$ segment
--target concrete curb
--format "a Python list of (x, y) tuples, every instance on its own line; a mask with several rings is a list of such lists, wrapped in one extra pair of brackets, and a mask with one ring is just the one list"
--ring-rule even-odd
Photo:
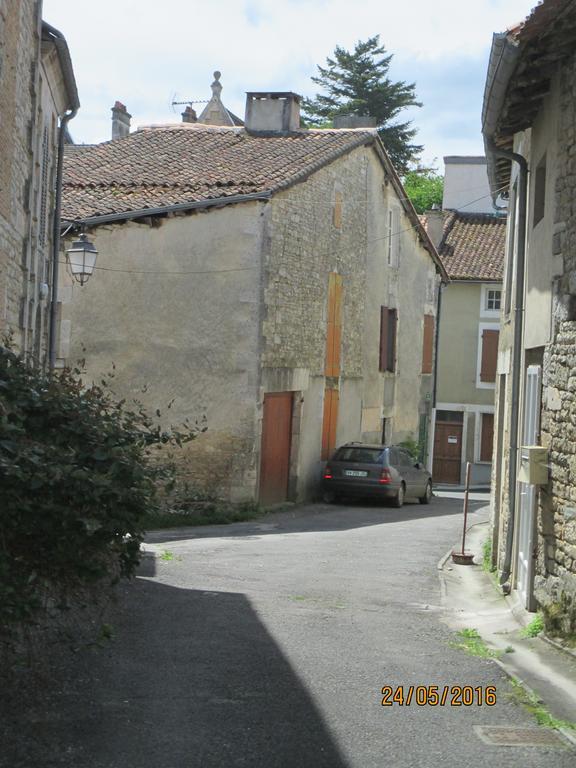
[[(507, 667), (499, 658), (493, 658), (493, 660), (497, 665), (507, 676), (511, 680), (520, 685), (529, 696), (544, 704), (545, 704), (540, 696), (525, 682), (511, 671)], [(553, 729), (567, 740), (570, 744), (572, 746), (576, 747), (576, 733), (573, 733), (571, 730), (564, 728)]]
[(575, 659), (576, 659), (576, 652), (571, 649), (566, 647), (545, 635), (544, 633), (539, 633), (538, 637), (552, 646)]
[[(437, 570), (442, 571), (446, 563), (451, 556), (457, 545), (455, 545), (438, 561), (437, 566)], [(467, 533), (473, 528), (484, 525), (489, 525), (489, 521), (482, 521), (471, 524), (466, 530)], [(481, 509), (477, 511), (481, 511), (485, 508), (481, 508)]]

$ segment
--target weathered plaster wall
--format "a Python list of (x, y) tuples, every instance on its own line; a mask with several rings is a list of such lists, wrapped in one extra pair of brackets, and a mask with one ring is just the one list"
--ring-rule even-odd
[(70, 362), (85, 356), (88, 363), (88, 377), (96, 380), (115, 363), (114, 389), (121, 397), (138, 398), (153, 411), (160, 408), (165, 422), (178, 423), (206, 419), (207, 431), (178, 454), (182, 476), (194, 484), (236, 499), (254, 497), (257, 475), (256, 433), (259, 384), (258, 364), (261, 238), (264, 205), (254, 203), (160, 220), (158, 227), (135, 223), (99, 227), (90, 234), (99, 252), (96, 272), (82, 289), (65, 274), (61, 294), (63, 309), (61, 356)]
[[(432, 375), (421, 375), (424, 313), (435, 314), (435, 269), (431, 258), (418, 241), (372, 148), (365, 148), (343, 157), (305, 181), (273, 197), (265, 272), (263, 339), (263, 392), (267, 391), (266, 382), (278, 370), (295, 369), (301, 373), (292, 383), (285, 377), (285, 389), (298, 392), (303, 401), (293, 488), (298, 499), (315, 493), (320, 475), (328, 285), (330, 271), (339, 273), (343, 279), (342, 345), (337, 445), (352, 440), (381, 441), (383, 416), (389, 420), (388, 440), (399, 441), (409, 436), (418, 438), (419, 414), (426, 409), (425, 393), (432, 391)], [(384, 375), (378, 371), (381, 305), (398, 308), (397, 373)], [(398, 265), (388, 266), (388, 209), (391, 204), (399, 210), (398, 232), (392, 234), (399, 239)], [(334, 204), (337, 194), (342, 199), (342, 226), (335, 225)], [(402, 398), (394, 398), (394, 390), (402, 393)], [(304, 375), (307, 389), (301, 389)]]

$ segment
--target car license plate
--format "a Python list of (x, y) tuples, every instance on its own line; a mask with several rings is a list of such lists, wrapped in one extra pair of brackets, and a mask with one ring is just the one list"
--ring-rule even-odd
[(345, 470), (344, 473), (345, 476), (354, 477), (367, 477), (368, 473), (367, 471)]

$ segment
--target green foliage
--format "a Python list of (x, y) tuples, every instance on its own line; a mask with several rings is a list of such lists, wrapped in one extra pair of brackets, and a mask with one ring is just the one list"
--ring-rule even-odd
[(496, 651), (489, 649), (484, 642), (476, 629), (470, 628), (466, 628), (456, 632), (458, 640), (451, 643), (451, 647), (459, 649), (464, 651), (471, 655), (483, 658), (497, 658), (500, 654)]
[(559, 719), (553, 716), (541, 700), (531, 691), (526, 689), (517, 678), (511, 678), (510, 683), (512, 687), (512, 698), (526, 709), (535, 719), (539, 726), (552, 728), (558, 730), (563, 729), (576, 730), (576, 723)]
[(443, 197), (443, 177), (430, 170), (422, 170), (416, 169), (408, 172), (404, 177), (404, 187), (407, 195), (413, 204), (418, 214), (422, 214), (430, 210), (435, 205), (441, 208)]
[(494, 573), (496, 569), (492, 562), (492, 543), (490, 539), (488, 539), (483, 542), (482, 549), (483, 554), (482, 563), (483, 570), (489, 573)]
[(521, 635), (524, 637), (535, 637), (539, 634), (544, 630), (544, 620), (542, 614), (536, 614), (526, 627), (521, 630)]
[(234, 504), (229, 502), (214, 499), (206, 501), (193, 501), (185, 505), (181, 503), (176, 507), (165, 508), (155, 511), (145, 517), (144, 525), (147, 530), (190, 526), (219, 525), (252, 520), (257, 519), (265, 514), (264, 510), (253, 502), (246, 502)]
[(84, 387), (79, 367), (51, 377), (26, 365), (14, 352), (0, 346), (0, 485), (2, 501), (0, 509), (0, 630), (33, 622), (44, 608), (66, 608), (66, 595), (103, 579), (131, 575), (138, 561), (144, 516), (154, 510), (159, 486), (171, 479), (171, 469), (158, 452), (159, 446), (184, 443), (194, 437), (195, 429), (163, 431), (138, 403), (131, 409), (123, 402), (115, 402), (109, 391), (107, 378), (98, 385)]
[(422, 146), (411, 143), (417, 132), (411, 126), (411, 122), (398, 120), (398, 116), (405, 108), (422, 106), (415, 97), (415, 84), (409, 84), (403, 81), (393, 81), (387, 76), (393, 55), (387, 54), (377, 35), (364, 41), (358, 41), (353, 51), (348, 51), (337, 45), (332, 58), (327, 58), (326, 67), (318, 66), (319, 75), (311, 80), (324, 91), (313, 98), (303, 100), (305, 123), (315, 127), (327, 127), (335, 116), (343, 114), (366, 115), (375, 118), (380, 136), (397, 170), (405, 174), (409, 165), (421, 152)]
[(411, 436), (399, 443), (399, 447), (400, 447), (407, 451), (414, 460), (418, 462), (423, 454), (423, 446)]

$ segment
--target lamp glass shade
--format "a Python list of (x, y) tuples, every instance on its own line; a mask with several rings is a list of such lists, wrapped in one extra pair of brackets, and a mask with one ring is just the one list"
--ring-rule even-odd
[(74, 242), (71, 248), (66, 251), (67, 258), (72, 273), (75, 279), (82, 285), (84, 285), (93, 272), (98, 254), (94, 244), (87, 240), (87, 236), (81, 233), (80, 240)]

